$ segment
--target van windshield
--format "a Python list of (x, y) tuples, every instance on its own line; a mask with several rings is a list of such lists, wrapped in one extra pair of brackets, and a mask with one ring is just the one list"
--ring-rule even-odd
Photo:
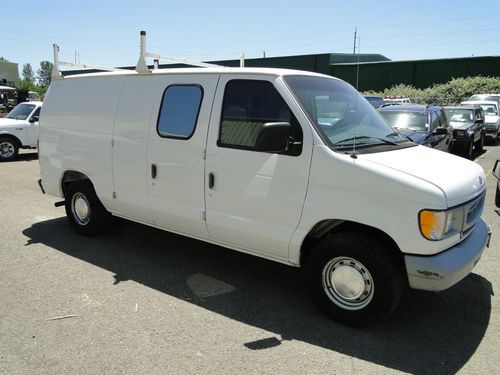
[(284, 76), (285, 80), (309, 118), (321, 135), (323, 140), (334, 150), (343, 151), (347, 149), (360, 148), (365, 149), (381, 145), (393, 148), (414, 146), (387, 124), (377, 111), (350, 85), (342, 81), (331, 78), (304, 76)]

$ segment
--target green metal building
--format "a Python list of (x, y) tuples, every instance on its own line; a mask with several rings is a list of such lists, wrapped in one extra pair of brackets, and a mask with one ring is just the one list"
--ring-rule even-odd
[(347, 81), (356, 87), (358, 81), (358, 91), (380, 91), (398, 84), (406, 84), (422, 89), (436, 84), (448, 82), (454, 78), (479, 76), (490, 77), (500, 77), (500, 56), (484, 56), (482, 57), (474, 57), (439, 59), (429, 60), (373, 62), (332, 64), (329, 74)]

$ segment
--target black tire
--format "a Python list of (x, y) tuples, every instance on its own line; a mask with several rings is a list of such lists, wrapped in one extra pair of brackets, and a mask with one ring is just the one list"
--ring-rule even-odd
[(479, 141), (477, 141), (474, 145), (476, 153), (477, 152), (482, 152), (484, 144), (484, 139), (485, 137), (484, 133), (482, 133)]
[[(391, 314), (399, 302), (403, 291), (407, 283), (405, 277), (402, 259), (398, 259), (392, 248), (376, 237), (354, 232), (340, 232), (326, 238), (316, 246), (307, 262), (306, 269), (307, 284), (312, 297), (322, 312), (337, 322), (352, 326), (364, 326), (382, 321)], [(351, 285), (346, 284), (346, 276)]]
[(79, 181), (70, 184), (66, 189), (65, 196), (65, 202), (66, 214), (69, 222), (75, 231), (82, 235), (89, 236), (93, 236), (103, 232), (109, 228), (112, 218), (111, 214), (105, 209), (96, 194), (92, 184), (88, 181)]
[(466, 146), (465, 153), (465, 157), (470, 160), (474, 159), (473, 158), (473, 147), (474, 145), (472, 140), (470, 140), (468, 144)]
[(0, 138), (0, 162), (3, 161), (11, 161), (17, 159), (19, 150), (19, 144), (15, 139), (8, 137), (4, 137)]

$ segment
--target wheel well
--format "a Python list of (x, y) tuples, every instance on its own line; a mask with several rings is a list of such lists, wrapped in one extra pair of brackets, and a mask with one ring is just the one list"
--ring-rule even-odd
[(7, 138), (17, 143), (18, 147), (20, 147), (22, 146), (22, 142), (15, 136), (11, 134), (0, 134), (0, 138)]
[(314, 249), (315, 245), (322, 241), (325, 237), (334, 235), (337, 233), (346, 231), (367, 233), (378, 238), (393, 250), (394, 254), (402, 258), (402, 254), (394, 240), (384, 232), (376, 228), (355, 222), (335, 219), (331, 219), (327, 220), (324, 220), (318, 223), (313, 227), (304, 240), (301, 247), (300, 265), (304, 266)]
[(90, 181), (90, 179), (84, 174), (80, 172), (76, 171), (66, 171), (63, 176), (61, 183), (62, 190), (64, 195), (66, 194), (66, 190), (68, 185), (74, 182), (79, 181), (87, 180)]

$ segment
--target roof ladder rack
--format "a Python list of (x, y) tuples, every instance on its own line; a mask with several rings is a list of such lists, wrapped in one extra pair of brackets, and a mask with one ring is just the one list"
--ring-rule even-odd
[[(222, 67), (224, 66), (196, 61), (168, 56), (164, 56), (157, 54), (146, 52), (146, 31), (140, 31), (140, 56), (135, 68), (135, 71), (141, 74), (149, 74), (153, 71), (147, 66), (146, 59), (149, 58), (154, 59), (153, 70), (158, 69), (160, 60), (166, 61), (199, 67)], [(57, 44), (53, 44), (54, 63), (52, 73), (52, 79), (63, 79), (60, 69), (61, 66), (66, 66), (74, 68), (87, 69), (93, 69), (103, 71), (126, 71), (130, 72), (130, 69), (110, 67), (96, 66), (68, 62), (59, 60), (59, 47)], [(242, 55), (241, 66), (244, 66), (244, 58)]]
[(90, 65), (73, 63), (69, 62), (61, 61), (59, 58), (59, 47), (57, 44), (53, 44), (53, 48), (54, 62), (52, 72), (52, 79), (59, 79), (63, 78), (60, 69), (61, 66), (67, 66), (75, 68), (86, 69), (93, 69), (105, 71), (129, 71), (131, 70), (112, 67), (94, 66)]
[(154, 66), (156, 67), (158, 65), (158, 61), (160, 60), (189, 65), (199, 67), (222, 67), (219, 65), (213, 64), (196, 61), (168, 56), (163, 56), (158, 54), (150, 53), (146, 52), (146, 31), (140, 31), (140, 56), (135, 69), (138, 73), (143, 74), (147, 74), (151, 72), (146, 63), (146, 58), (152, 58), (155, 62)]

